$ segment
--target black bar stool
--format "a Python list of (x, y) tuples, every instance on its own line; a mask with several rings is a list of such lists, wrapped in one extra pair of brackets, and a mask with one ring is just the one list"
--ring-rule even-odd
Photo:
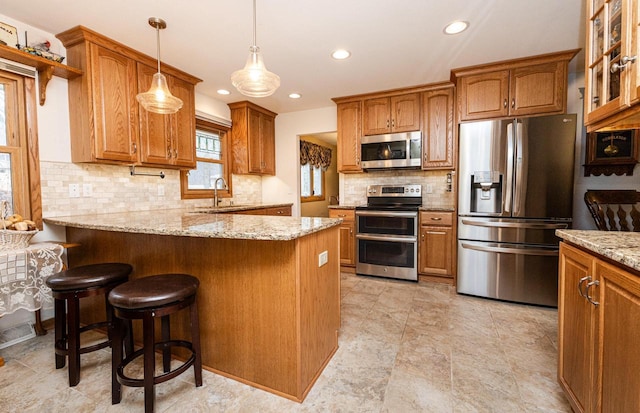
[[(119, 404), (122, 396), (121, 385), (133, 387), (144, 387), (145, 412), (149, 413), (154, 411), (155, 393), (154, 385), (167, 381), (180, 375), (193, 365), (196, 387), (202, 386), (202, 369), (199, 326), (196, 295), (200, 280), (190, 275), (184, 274), (160, 274), (132, 280), (118, 286), (109, 293), (109, 300), (115, 311), (112, 358), (112, 404)], [(123, 359), (121, 343), (125, 329), (121, 319), (128, 320), (142, 319), (144, 347)], [(191, 342), (183, 340), (171, 340), (170, 335), (169, 315), (186, 308), (190, 309)], [(144, 379), (135, 379), (124, 375), (124, 368), (142, 354), (144, 362)], [(171, 347), (180, 347), (188, 349), (191, 353), (190, 357), (180, 366), (171, 371)], [(155, 349), (162, 349), (163, 373), (155, 377)], [(154, 320), (158, 316), (161, 320), (161, 341), (156, 342)]]
[[(107, 328), (108, 334), (112, 329), (114, 311), (107, 298), (108, 293), (116, 286), (127, 281), (132, 269), (132, 265), (121, 263), (101, 263), (81, 266), (55, 273), (46, 280), (47, 287), (51, 288), (54, 301), (55, 335), (55, 351), (56, 369), (64, 368), (67, 356), (69, 360), (69, 386), (76, 386), (80, 379), (80, 355), (101, 349), (110, 346), (112, 337), (109, 333), (107, 340), (87, 347), (81, 347), (80, 333), (99, 328)], [(80, 312), (79, 299), (96, 295), (105, 295), (106, 321), (99, 322), (80, 327)], [(133, 340), (131, 334), (126, 334), (125, 351), (129, 354), (133, 352)]]

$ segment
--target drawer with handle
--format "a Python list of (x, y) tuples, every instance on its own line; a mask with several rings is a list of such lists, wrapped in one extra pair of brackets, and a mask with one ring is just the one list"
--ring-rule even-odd
[(420, 225), (425, 226), (452, 226), (453, 220), (453, 212), (447, 212), (425, 211), (420, 211)]

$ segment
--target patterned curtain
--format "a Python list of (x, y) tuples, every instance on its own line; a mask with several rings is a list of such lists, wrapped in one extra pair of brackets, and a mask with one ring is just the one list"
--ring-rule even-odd
[(300, 139), (300, 164), (305, 165), (308, 163), (316, 167), (321, 167), (323, 171), (327, 170), (331, 163), (332, 153), (332, 149), (306, 141)]

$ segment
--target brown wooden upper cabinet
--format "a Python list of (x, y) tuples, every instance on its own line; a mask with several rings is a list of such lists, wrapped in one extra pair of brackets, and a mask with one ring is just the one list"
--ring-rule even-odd
[(135, 97), (141, 91), (146, 91), (157, 64), (156, 60), (82, 26), (78, 26), (56, 35), (67, 49), (68, 64), (83, 70), (84, 74), (68, 81), (70, 114), (71, 149), (72, 161), (120, 164), (132, 164), (186, 169), (195, 168), (195, 85), (201, 80), (170, 66), (162, 65), (162, 73), (167, 77), (172, 93), (183, 100), (183, 107), (174, 115), (159, 115), (148, 113), (138, 103)]
[(451, 79), (457, 84), (458, 121), (464, 121), (506, 117), (564, 113), (566, 109), (567, 93), (567, 69), (569, 61), (577, 54), (578, 50), (555, 53), (452, 70)]
[(420, 129), (420, 95), (417, 93), (409, 93), (396, 96), (365, 99), (363, 102), (363, 135), (374, 135), (398, 132), (403, 132), (416, 131)]
[(277, 114), (259, 106), (247, 101), (229, 103), (231, 111), (232, 124), (231, 135), (233, 159), (233, 173), (240, 174), (275, 175), (275, 118)]
[(341, 103), (337, 103), (337, 153), (338, 171), (343, 173), (350, 172), (362, 172), (360, 161), (361, 125), (361, 120), (362, 106), (361, 101), (357, 101)]
[(640, 45), (637, 38), (640, 21), (637, 1), (615, 0), (587, 0), (585, 88), (585, 122), (588, 132), (606, 129), (636, 129), (640, 123), (640, 73), (638, 60)]
[[(438, 83), (416, 86), (411, 88), (377, 92), (371, 94), (332, 98), (337, 105), (337, 149), (338, 171), (342, 173), (353, 173), (362, 172), (360, 153), (361, 137), (365, 135), (422, 130), (422, 150), (423, 154), (422, 169), (453, 169), (455, 152), (454, 125), (454, 85), (449, 82)], [(390, 119), (388, 127), (386, 119)]]

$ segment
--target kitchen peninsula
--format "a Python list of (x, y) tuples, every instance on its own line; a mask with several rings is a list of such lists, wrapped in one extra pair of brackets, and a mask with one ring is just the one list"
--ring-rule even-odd
[[(71, 266), (110, 261), (129, 262), (134, 268), (132, 279), (154, 274), (182, 272), (194, 275), (200, 280), (198, 295), (203, 366), (209, 370), (296, 401), (302, 401), (337, 349), (340, 320), (339, 219), (234, 214), (195, 210), (173, 209), (46, 218), (46, 224), (66, 227), (67, 241), (81, 243), (80, 247), (69, 249), (68, 258)], [(186, 314), (180, 314), (172, 328), (177, 334), (188, 337), (188, 319)], [(84, 310), (98, 318), (103, 304), (97, 300)], [(135, 340), (141, 341), (138, 330)]]

